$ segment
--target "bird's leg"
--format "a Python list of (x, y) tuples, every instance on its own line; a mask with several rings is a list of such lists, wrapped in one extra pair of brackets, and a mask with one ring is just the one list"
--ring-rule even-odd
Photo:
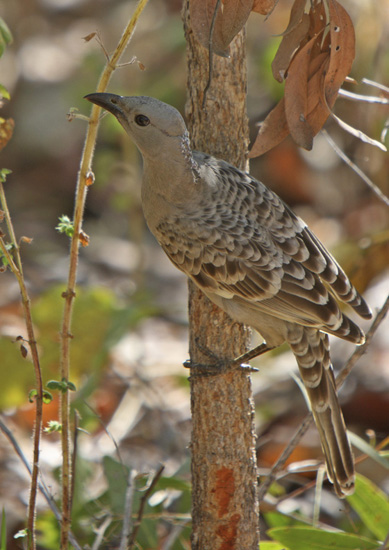
[[(243, 366), (245, 362), (246, 362), (263, 354), (274, 349), (274, 346), (268, 346), (265, 342), (261, 344), (239, 356), (233, 360), (230, 364), (230, 366), (239, 366), (237, 365)], [(254, 369), (257, 370), (259, 369)]]

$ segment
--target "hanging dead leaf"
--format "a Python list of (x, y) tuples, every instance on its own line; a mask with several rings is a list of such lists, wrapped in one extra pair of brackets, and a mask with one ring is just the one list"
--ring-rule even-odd
[(28, 352), (27, 348), (23, 345), (20, 346), (20, 351), (23, 358), (26, 358), (28, 354)]
[(313, 138), (323, 126), (329, 115), (338, 95), (340, 87), (350, 71), (355, 54), (355, 39), (353, 26), (350, 17), (337, 0), (319, 0), (312, 2), (309, 14), (304, 13), (305, 1), (296, 0), (292, 8), (289, 24), (272, 65), (274, 78), (279, 81), (286, 79), (284, 97), (268, 115), (262, 124), (249, 156), (253, 157), (262, 154), (278, 144), (290, 133), (296, 143), (309, 150), (312, 146)]
[(313, 2), (310, 9), (309, 13), (310, 21), (311, 21), (310, 28), (310, 36), (312, 37), (322, 32), (326, 25), (326, 14), (325, 5), (323, 0), (318, 1), (320, 2)]
[(79, 234), (80, 245), (81, 243), (82, 247), (84, 247), (88, 246), (90, 241), (90, 238), (82, 229)]
[(303, 16), (306, 4), (306, 0), (295, 0), (295, 1), (291, 9), (290, 19), (287, 27), (285, 31), (280, 35), (284, 36), (288, 34), (293, 31), (295, 27), (299, 24)]
[(215, 42), (216, 25), (221, 16), (221, 9), (220, 5), (216, 16), (213, 31), (213, 35), (211, 38), (211, 30), (213, 18), (215, 17), (215, 11), (217, 4), (217, 0), (190, 0), (190, 17), (193, 31), (199, 41), (205, 48), (209, 49), (210, 40), (212, 40), (212, 49), (215, 53), (224, 57), (228, 56), (228, 52), (221, 48), (219, 51)]
[[(329, 58), (329, 53), (324, 52), (310, 62), (308, 71), (307, 112), (307, 121), (315, 136), (322, 126), (318, 127), (319, 121), (323, 125), (329, 114), (328, 109), (321, 102), (321, 95), (320, 90), (323, 80), (323, 73), (328, 66)], [(283, 97), (269, 114), (261, 125), (256, 139), (249, 153), (250, 158), (262, 155), (283, 141), (289, 133), (285, 110), (285, 100)], [(327, 65), (324, 64), (327, 60)]]
[(312, 149), (313, 141), (313, 132), (307, 120), (308, 110), (308, 91), (309, 69), (313, 44), (317, 39), (316, 35), (303, 47), (293, 59), (288, 70), (288, 74), (285, 84), (285, 113), (288, 126), (291, 136), (298, 145), (308, 150)]
[(300, 46), (302, 41), (308, 32), (310, 21), (308, 14), (303, 14), (299, 22), (294, 26), (292, 30), (283, 36), (282, 40), (272, 63), (272, 67), (273, 77), (279, 82), (283, 82), (286, 72), (295, 53)]
[(340, 87), (351, 70), (352, 64), (355, 57), (355, 34), (352, 22), (346, 10), (335, 0), (328, 0), (329, 6), (330, 28), (331, 50), (329, 67), (324, 82), (326, 100), (330, 108), (334, 105)]
[(219, 25), (215, 30), (215, 35), (216, 45), (220, 45), (223, 49), (227, 49), (232, 40), (244, 26), (249, 16), (253, 6), (253, 0), (239, 0), (239, 3), (235, 0), (223, 0), (223, 13), (219, 29)]
[(268, 15), (274, 8), (278, 1), (279, 0), (254, 0), (253, 6), (252, 7), (252, 11), (255, 12), (259, 13), (263, 15)]
[(88, 42), (94, 38), (97, 34), (97, 32), (93, 32), (89, 34), (84, 37), (82, 37), (85, 42)]
[(282, 142), (289, 134), (285, 113), (285, 103), (283, 97), (276, 106), (270, 112), (261, 124), (255, 141), (249, 153), (249, 158), (253, 158), (262, 155)]
[[(212, 47), (212, 51), (216, 54), (224, 57), (228, 56), (228, 47), (233, 38), (244, 26), (251, 11), (253, 4), (253, 0), (241, 0), (237, 3), (236, 0), (225, 0), (217, 5), (217, 0), (190, 0), (190, 16), (194, 33), (201, 44), (208, 49), (211, 41)], [(211, 28), (214, 20), (213, 31), (211, 34)], [(216, 7), (217, 11), (215, 16)]]
[(31, 244), (33, 240), (34, 239), (24, 236), (21, 237), (19, 242), (22, 243)]

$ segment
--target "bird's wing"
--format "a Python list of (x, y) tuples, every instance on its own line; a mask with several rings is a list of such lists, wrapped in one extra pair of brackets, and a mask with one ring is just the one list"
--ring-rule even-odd
[[(167, 254), (176, 266), (187, 274), (209, 295), (213, 293), (228, 299), (246, 300), (253, 307), (285, 320), (316, 326), (338, 326), (342, 317), (334, 295), (364, 313), (363, 301), (335, 260), (301, 220), (282, 202), (280, 198), (255, 179), (228, 164), (203, 155), (201, 167), (203, 180), (208, 183), (208, 192), (204, 194), (203, 202), (185, 210), (182, 215), (161, 224), (158, 231), (158, 239)], [(323, 282), (332, 287), (333, 293)]]

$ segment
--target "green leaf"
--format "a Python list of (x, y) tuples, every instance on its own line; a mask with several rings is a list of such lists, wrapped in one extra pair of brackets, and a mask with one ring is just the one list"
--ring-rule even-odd
[(104, 456), (103, 459), (103, 466), (105, 477), (108, 483), (108, 488), (107, 495), (110, 502), (110, 508), (113, 513), (122, 514), (124, 508), (126, 492), (128, 484), (128, 469), (127, 467), (108, 456)]
[(65, 385), (61, 382), (56, 380), (51, 380), (47, 382), (46, 387), (51, 390), (56, 391), (66, 391), (66, 385), (64, 386)]
[(261, 541), (260, 544), (260, 550), (287, 550), (289, 549), (285, 547), (285, 545), (270, 541)]
[(64, 378), (61, 381), (53, 380), (48, 381), (46, 385), (48, 389), (56, 391), (60, 391), (64, 393), (69, 390), (72, 391), (76, 391), (76, 387), (72, 382), (68, 381)]
[(43, 390), (43, 403), (48, 404), (52, 402), (53, 398), (52, 394), (46, 390)]
[(68, 216), (64, 215), (63, 215), (59, 218), (59, 222), (55, 229), (59, 232), (61, 233), (65, 233), (68, 237), (72, 237), (74, 234), (74, 227), (73, 223)]
[(2, 18), (0, 16), (0, 36), (4, 43), (8, 44), (12, 43), (13, 38), (10, 30), (8, 26)]
[(12, 35), (7, 25), (4, 20), (0, 17), (0, 57), (2, 56), (6, 48), (7, 44), (10, 44), (12, 41)]
[(33, 403), (37, 394), (38, 393), (36, 389), (32, 389), (29, 393), (28, 395), (28, 399), (30, 403)]
[(47, 433), (51, 433), (56, 432), (60, 433), (62, 430), (62, 424), (59, 422), (54, 420), (50, 420), (47, 425), (44, 429), (44, 432)]
[(75, 384), (69, 381), (67, 383), (67, 388), (71, 391), (76, 391), (76, 387)]
[(358, 514), (365, 525), (379, 540), (385, 540), (389, 526), (389, 499), (379, 488), (368, 479), (362, 475), (358, 475), (356, 479), (355, 490), (354, 494), (348, 497), (347, 500), (351, 506)]
[(5, 510), (3, 507), (2, 514), (2, 518), (0, 534), (0, 550), (6, 550), (7, 541), (6, 528), (6, 517)]
[(305, 526), (307, 522), (300, 521), (296, 519), (286, 515), (279, 512), (269, 512), (264, 514), (264, 518), (266, 522), (269, 527), (278, 527), (295, 526), (300, 525)]
[(380, 453), (366, 441), (352, 432), (348, 431), (348, 435), (351, 443), (363, 453), (366, 454), (375, 461), (383, 466), (384, 468), (389, 469), (389, 460), (384, 455)]
[(6, 168), (2, 168), (1, 170), (0, 168), (0, 181), (3, 183), (5, 183), (7, 175), (8, 175), (13, 172), (12, 171), (12, 170)]
[(356, 535), (342, 532), (333, 532), (311, 527), (282, 527), (270, 529), (267, 533), (270, 537), (284, 545), (289, 550), (373, 550), (377, 549), (377, 541)]
[(159, 479), (157, 485), (158, 489), (173, 489), (181, 491), (190, 491), (191, 487), (190, 483), (182, 479), (175, 477), (168, 477), (164, 476)]
[(7, 89), (1, 84), (0, 85), (0, 96), (5, 99), (10, 100), (10, 95)]

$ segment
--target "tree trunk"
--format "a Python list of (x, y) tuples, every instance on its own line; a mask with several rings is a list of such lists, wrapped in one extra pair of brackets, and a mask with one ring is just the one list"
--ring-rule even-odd
[[(192, 439), (191, 443), (193, 500), (192, 509), (192, 550), (257, 550), (259, 543), (259, 517), (258, 512), (254, 414), (250, 375), (243, 371), (231, 371), (209, 376), (200, 376), (193, 369), (191, 376)], [(214, 56), (212, 81), (203, 110), (202, 104), (209, 71), (208, 51), (198, 43), (191, 29), (188, 0), (184, 0), (184, 23), (187, 42), (188, 77), (188, 99), (186, 112), (192, 147), (224, 159), (241, 168), (245, 168), (247, 164), (248, 126), (246, 112), (246, 89), (247, 85), (244, 40), (244, 32), (239, 33), (230, 47), (230, 59)], [(230, 360), (246, 351), (249, 343), (249, 331), (244, 327), (234, 322), (222, 311), (210, 302), (199, 289), (189, 281), (190, 357), (192, 362), (210, 364), (214, 362), (207, 350), (221, 361)]]

